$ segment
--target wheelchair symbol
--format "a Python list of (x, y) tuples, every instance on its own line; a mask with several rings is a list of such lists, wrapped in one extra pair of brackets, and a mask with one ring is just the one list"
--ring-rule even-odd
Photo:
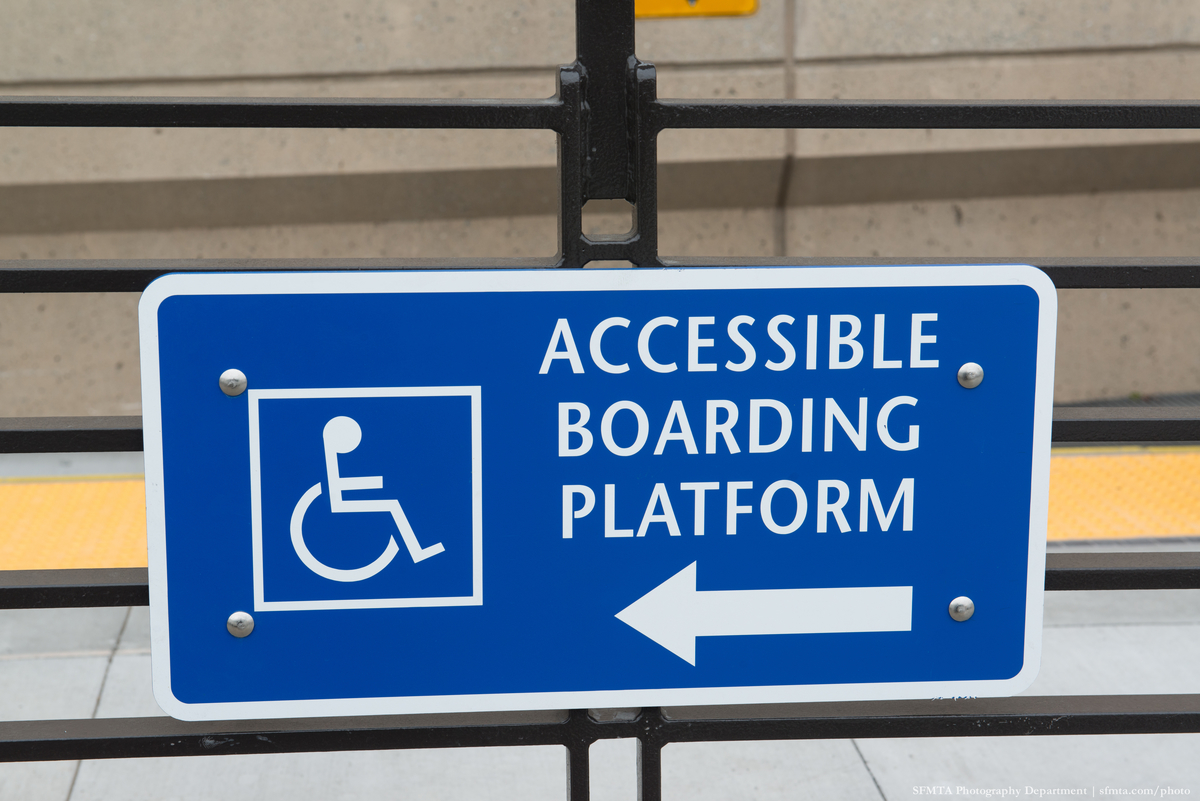
[[(422, 548), (398, 500), (344, 500), (341, 494), (345, 491), (379, 489), (383, 487), (383, 476), (343, 477), (339, 473), (338, 454), (353, 452), (361, 442), (362, 432), (358, 423), (349, 417), (339, 416), (328, 421), (323, 430), (323, 439), (331, 513), (353, 513), (386, 512), (390, 514), (414, 563), (444, 552), (441, 542)], [(304, 517), (310, 505), (323, 492), (319, 481), (302, 494), (293, 511), (290, 526), (292, 544), (301, 561), (316, 574), (328, 579), (341, 582), (356, 582), (370, 578), (386, 568), (399, 551), (395, 538), (391, 536), (383, 553), (370, 564), (354, 569), (337, 569), (324, 564), (311, 553), (304, 540), (302, 528)]]

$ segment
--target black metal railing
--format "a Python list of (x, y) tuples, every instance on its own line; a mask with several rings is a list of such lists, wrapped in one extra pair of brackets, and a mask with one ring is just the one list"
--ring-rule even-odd
[[(578, 268), (593, 260), (623, 260), (641, 267), (748, 263), (729, 260), (663, 260), (657, 244), (657, 135), (670, 128), (940, 128), (1137, 129), (1200, 128), (1200, 102), (864, 102), (659, 100), (654, 66), (635, 59), (633, 0), (577, 0), (577, 61), (559, 69), (557, 94), (548, 100), (499, 101), (0, 97), (0, 126), (132, 127), (544, 129), (558, 134), (559, 253), (548, 260), (427, 259), (0, 261), (0, 292), (138, 292), (159, 275), (186, 271), (494, 267)], [(0, 762), (478, 746), (563, 745), (568, 753), (569, 799), (589, 798), (589, 745), (603, 738), (637, 738), (642, 801), (661, 798), (661, 748), (668, 743), (745, 740), (1200, 732), (1200, 695), (1132, 695), (805, 704), (730, 708), (646, 709), (627, 715), (591, 715), (586, 711), (206, 723), (186, 723), (164, 717), (0, 722)], [(1047, 591), (1200, 588), (1200, 553), (1078, 554), (1051, 553), (1047, 561)], [(0, 608), (98, 607), (148, 604), (145, 569), (110, 570), (0, 571)], [(1200, 442), (1200, 413), (1189, 409), (1056, 409), (1052, 431), (1055, 442)], [(137, 451), (143, 447), (139, 417), (0, 418), (0, 452)], [(1033, 259), (1060, 288), (1200, 288), (1200, 259)], [(628, 235), (590, 239), (582, 230), (582, 206), (591, 199), (625, 199), (634, 206), (634, 225)], [(755, 259), (754, 264), (805, 264), (805, 259)]]

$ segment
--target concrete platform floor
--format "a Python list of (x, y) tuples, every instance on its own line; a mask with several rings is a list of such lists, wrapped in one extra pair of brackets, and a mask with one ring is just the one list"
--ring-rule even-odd
[[(1089, 796), (1106, 788), (1161, 791), (1168, 787), (1200, 793), (1200, 735), (1143, 735), (1133, 736), (919, 739), (693, 744), (668, 746), (664, 752), (664, 796), (669, 799), (899, 799), (919, 795), (922, 787), (945, 786), (953, 794), (1007, 787), (1025, 791), (1084, 788)], [(255, 799), (515, 799), (537, 801), (564, 798), (565, 754), (557, 747), (510, 748), (0, 764), (0, 798), (35, 801)], [(0, 611), (0, 720), (159, 715), (150, 690), (148, 615), (146, 608)], [(1028, 695), (1200, 693), (1200, 590), (1160, 592), (1048, 593), (1043, 667)], [(593, 746), (593, 798), (600, 801), (635, 799), (635, 743), (611, 740)], [(1138, 544), (1136, 549), (1200, 549), (1196, 541)], [(1053, 549), (1100, 548), (1104, 545), (1055, 545)]]
[[(1019, 791), (1085, 788), (1089, 796), (1107, 787), (1128, 790), (1187, 789), (1200, 795), (1200, 735), (930, 739), (690, 744), (668, 746), (664, 752), (664, 796), (669, 799), (896, 799), (925, 794), (921, 788), (949, 787), (952, 795), (1011, 786)], [(71, 801), (114, 798), (149, 801), (219, 799), (515, 799), (536, 801), (564, 798), (566, 756), (558, 746), (544, 747), (0, 764), (0, 800)], [(144, 608), (0, 611), (0, 729), (4, 720), (161, 715), (150, 690), (148, 609)], [(1042, 671), (1028, 695), (1200, 693), (1200, 590), (1163, 592), (1048, 593)], [(0, 458), (0, 474), (12, 481), (140, 474), (140, 454), (54, 454)], [(603, 741), (593, 746), (593, 799), (617, 801), (636, 798), (636, 747), (633, 741)], [(1067, 460), (1083, 471), (1115, 459), (1127, 468), (1132, 460), (1171, 461), (1168, 472), (1188, 472), (1197, 456), (1192, 449), (1155, 452), (1072, 451)], [(1154, 539), (1050, 543), (1051, 550), (1200, 550), (1200, 539)]]

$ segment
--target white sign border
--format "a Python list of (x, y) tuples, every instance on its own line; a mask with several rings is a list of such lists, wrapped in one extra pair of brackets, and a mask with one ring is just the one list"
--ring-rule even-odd
[[(1029, 265), (901, 265), (844, 267), (760, 267), (551, 270), (436, 270), (357, 272), (247, 272), (170, 274), (153, 281), (143, 293), (139, 306), (150, 590), (153, 693), (158, 703), (171, 716), (188, 721), (655, 706), (679, 706), (1001, 696), (1015, 695), (1032, 684), (1040, 666), (1048, 505), (1057, 301), (1055, 286), (1043, 272)], [(1039, 297), (1024, 659), (1022, 668), (1014, 677), (997, 680), (649, 689), (362, 698), (306, 699), (262, 702), (188, 703), (175, 698), (171, 685), (158, 332), (158, 306), (173, 296), (595, 291), (1002, 286), (1029, 286)]]

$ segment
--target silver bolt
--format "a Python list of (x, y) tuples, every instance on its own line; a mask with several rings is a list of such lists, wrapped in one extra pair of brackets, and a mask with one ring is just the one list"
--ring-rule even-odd
[(957, 621), (962, 622), (969, 620), (974, 614), (975, 608), (974, 602), (969, 598), (964, 596), (960, 596), (951, 601), (949, 608), (949, 613), (952, 618)]
[(219, 384), (223, 393), (229, 396), (237, 396), (243, 393), (247, 387), (247, 379), (244, 373), (237, 369), (228, 369), (221, 374), (219, 378)]
[(980, 385), (984, 377), (984, 373), (983, 369), (979, 364), (972, 362), (968, 362), (960, 367), (957, 374), (957, 379), (961, 386), (968, 389), (972, 389)]
[(231, 635), (237, 638), (244, 638), (250, 635), (254, 628), (254, 621), (251, 615), (241, 610), (230, 615), (227, 621), (227, 629)]

